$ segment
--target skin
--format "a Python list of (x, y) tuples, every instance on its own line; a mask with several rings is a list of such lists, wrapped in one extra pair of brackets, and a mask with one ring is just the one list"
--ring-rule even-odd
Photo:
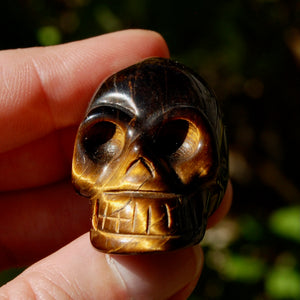
[[(87, 232), (90, 226), (90, 215), (87, 200), (75, 194), (70, 182), (70, 174), (73, 145), (77, 127), (82, 119), (88, 103), (100, 82), (113, 73), (150, 56), (168, 57), (169, 53), (165, 42), (159, 34), (150, 31), (127, 30), (58, 46), (0, 51), (0, 245), (0, 269), (33, 264), (19, 276), (0, 289), (0, 299), (130, 299), (186, 299), (194, 288), (200, 275), (203, 263), (203, 255), (199, 245), (194, 247), (156, 255), (124, 256), (108, 255), (101, 253), (91, 246)], [(209, 226), (215, 225), (229, 210), (232, 194), (230, 183), (225, 196), (220, 207), (209, 220)]]

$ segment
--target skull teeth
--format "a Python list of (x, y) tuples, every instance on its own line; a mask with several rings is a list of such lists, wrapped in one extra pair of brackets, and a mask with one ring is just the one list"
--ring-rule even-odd
[(152, 210), (150, 205), (147, 211), (147, 217), (146, 228), (146, 232), (149, 236), (150, 233), (151, 227), (151, 222)]
[(120, 198), (120, 194), (114, 195), (112, 192), (109, 196), (96, 201), (98, 208), (94, 212), (94, 218), (98, 221), (93, 223), (95, 229), (111, 233), (147, 235), (167, 235), (180, 234), (193, 229), (197, 222), (193, 210), (188, 200), (183, 202), (180, 196), (157, 198), (152, 197), (147, 199), (135, 197), (128, 197), (128, 195), (124, 195)]
[(172, 219), (171, 220), (172, 216), (171, 213), (170, 208), (166, 203), (165, 206), (168, 219), (168, 228), (170, 228)]

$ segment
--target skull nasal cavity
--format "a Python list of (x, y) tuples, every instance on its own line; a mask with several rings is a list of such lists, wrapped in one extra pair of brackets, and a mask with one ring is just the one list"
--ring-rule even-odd
[(132, 162), (127, 169), (126, 174), (126, 176), (129, 176), (133, 178), (137, 178), (142, 177), (149, 176), (153, 177), (153, 172), (147, 161), (142, 157), (141, 157)]

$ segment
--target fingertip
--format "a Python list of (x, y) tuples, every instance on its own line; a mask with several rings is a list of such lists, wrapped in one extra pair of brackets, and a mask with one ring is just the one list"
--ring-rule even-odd
[[(149, 57), (162, 57), (169, 58), (170, 56), (169, 50), (166, 42), (160, 33), (154, 31), (141, 29), (129, 29), (103, 35), (108, 43), (114, 45), (114, 48), (107, 48), (106, 52), (101, 52), (105, 62), (109, 61), (109, 67), (107, 67), (108, 75), (109, 75)], [(103, 36), (94, 37), (90, 40), (100, 41), (100, 46), (102, 47)], [(119, 53), (118, 59), (114, 59), (118, 55), (115, 53)]]
[(181, 290), (169, 298), (169, 300), (178, 300), (189, 299), (187, 298), (191, 295), (195, 288), (198, 282), (200, 275), (200, 273), (198, 277), (197, 277)]
[(150, 255), (124, 256), (112, 256), (112, 261), (119, 275), (122, 279), (127, 289), (128, 295), (135, 299), (143, 299), (149, 297), (155, 299), (168, 299), (172, 297), (177, 297), (177, 295), (189, 295), (192, 291), (197, 281), (203, 266), (203, 253), (199, 245), (196, 246), (167, 253), (163, 253)]
[(144, 33), (145, 31), (151, 37), (154, 49), (153, 53), (157, 52), (157, 56), (167, 58), (171, 57), (170, 56), (170, 54), (168, 46), (165, 40), (161, 34), (155, 31), (147, 30), (140, 30)]
[(195, 246), (194, 245), (193, 249), (195, 253), (198, 258), (198, 262), (199, 262), (197, 270), (196, 275), (186, 286), (174, 294), (169, 300), (176, 300), (189, 299), (187, 298), (191, 295), (195, 288), (199, 280), (200, 276), (202, 272), (204, 261), (204, 256), (203, 251), (200, 245), (199, 244)]
[(222, 201), (220, 205), (216, 211), (208, 218), (207, 227), (208, 228), (210, 228), (217, 224), (218, 222), (226, 216), (230, 209), (232, 202), (233, 191), (231, 181), (229, 181)]

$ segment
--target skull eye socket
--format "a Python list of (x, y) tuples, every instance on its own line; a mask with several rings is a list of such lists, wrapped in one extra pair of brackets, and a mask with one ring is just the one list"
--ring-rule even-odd
[(109, 121), (100, 121), (90, 126), (86, 132), (84, 136), (83, 142), (83, 146), (88, 157), (95, 162), (100, 162), (104, 163), (110, 161), (114, 156), (118, 156), (121, 152), (123, 148), (125, 139), (123, 130), (120, 126), (113, 122)]
[(192, 123), (186, 120), (182, 119), (178, 119), (176, 120), (172, 120), (168, 122), (161, 127), (157, 136), (155, 140), (155, 144), (156, 148), (162, 155), (167, 156), (172, 160), (184, 160), (190, 158), (198, 149), (201, 144), (200, 133), (196, 126)]

